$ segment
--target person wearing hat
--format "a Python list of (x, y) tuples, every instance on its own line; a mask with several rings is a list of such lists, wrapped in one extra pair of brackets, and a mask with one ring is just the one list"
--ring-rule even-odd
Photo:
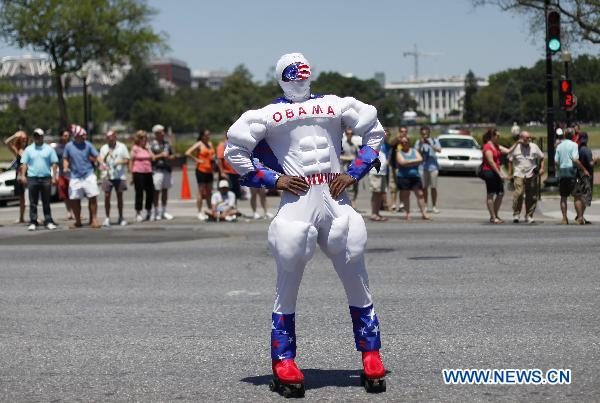
[(111, 198), (112, 189), (114, 188), (117, 196), (118, 217), (118, 224), (122, 226), (128, 225), (123, 216), (123, 193), (127, 188), (126, 167), (128, 166), (130, 157), (126, 146), (117, 140), (117, 136), (115, 130), (111, 130), (106, 133), (107, 143), (100, 148), (98, 159), (100, 166), (102, 182), (102, 189), (105, 194), (105, 209), (106, 217), (102, 225), (110, 228), (110, 220)]
[[(170, 160), (174, 158), (173, 150), (169, 142), (165, 140), (164, 126), (157, 124), (152, 127), (152, 132), (155, 137), (150, 146), (150, 150), (154, 155), (152, 164), (153, 168), (153, 174), (154, 194), (153, 198), (154, 212), (151, 218), (155, 220), (165, 219), (170, 220), (175, 218), (166, 211), (168, 196), (168, 190), (172, 185)], [(159, 195), (161, 205), (159, 208)]]
[(560, 127), (556, 129), (555, 147), (557, 147), (564, 139), (564, 131)]
[(211, 198), (211, 210), (206, 210), (206, 214), (212, 219), (218, 222), (219, 221), (224, 220), (229, 222), (237, 220), (237, 210), (235, 209), (236, 199), (235, 194), (229, 190), (229, 184), (227, 180), (223, 179), (218, 182), (218, 191), (214, 193)]
[(95, 229), (100, 228), (97, 218), (97, 198), (99, 191), (94, 165), (98, 156), (98, 152), (90, 142), (86, 140), (86, 131), (80, 126), (72, 124), (70, 130), (73, 136), (73, 140), (66, 145), (63, 155), (63, 172), (70, 173), (69, 192), (69, 197), (73, 211), (75, 222), (69, 228), (73, 229), (82, 227), (81, 218), (81, 199), (88, 198), (90, 217), (90, 226)]
[(44, 224), (48, 230), (52, 230), (57, 229), (51, 215), (50, 199), (51, 195), (51, 186), (57, 184), (57, 178), (58, 158), (54, 149), (44, 142), (44, 131), (38, 128), (33, 131), (34, 143), (25, 148), (24, 152), (21, 158), (21, 178), (23, 185), (27, 187), (29, 191), (30, 211), (30, 224), (27, 230), (32, 231), (36, 230), (38, 222), (37, 204), (41, 195), (44, 217)]

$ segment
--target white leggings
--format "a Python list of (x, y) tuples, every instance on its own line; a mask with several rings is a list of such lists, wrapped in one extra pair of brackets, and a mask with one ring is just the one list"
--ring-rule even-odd
[(287, 314), (295, 313), (297, 295), (306, 263), (312, 258), (317, 243), (331, 260), (338, 275), (344, 286), (349, 306), (366, 307), (371, 305), (372, 301), (364, 259), (364, 251), (367, 239), (366, 227), (362, 218), (352, 207), (345, 192), (337, 201), (332, 199), (327, 184), (312, 185), (307, 193), (298, 197), (288, 192), (284, 192), (278, 214), (270, 225), (268, 236), (269, 245), (277, 263), (277, 277), (276, 296), (273, 312)]

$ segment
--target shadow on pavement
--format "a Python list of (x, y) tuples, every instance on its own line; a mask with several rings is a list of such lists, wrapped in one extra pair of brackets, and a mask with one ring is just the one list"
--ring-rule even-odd
[[(360, 378), (361, 370), (341, 370), (333, 369), (329, 370), (315, 369), (301, 369), (305, 377), (305, 386), (307, 390), (333, 386), (334, 387), (361, 387)], [(272, 374), (259, 376), (247, 377), (240, 380), (242, 382), (249, 383), (258, 386), (264, 385), (267, 386), (272, 378)], [(390, 375), (390, 370), (385, 373)]]
[(67, 245), (92, 244), (96, 245), (109, 244), (139, 244), (175, 242), (205, 239), (228, 238), (230, 234), (213, 231), (207, 231), (199, 227), (178, 227), (174, 228), (164, 227), (137, 227), (133, 227), (102, 229), (91, 229), (87, 227), (74, 230), (40, 230), (30, 234), (26, 232), (22, 235), (8, 237), (0, 239), (1, 243), (5, 245)]

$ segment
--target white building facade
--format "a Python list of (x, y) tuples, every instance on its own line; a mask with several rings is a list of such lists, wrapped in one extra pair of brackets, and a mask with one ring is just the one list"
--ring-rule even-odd
[[(451, 111), (458, 111), (462, 114), (465, 91), (465, 76), (450, 76), (442, 78), (424, 78), (422, 79), (388, 83), (385, 87), (388, 90), (395, 90), (399, 89), (407, 91), (418, 104), (418, 110), (430, 117), (431, 122), (446, 118), (450, 115)], [(488, 81), (483, 79), (477, 78), (478, 87), (483, 87), (489, 85)]]
[[(9, 102), (17, 102), (21, 109), (25, 107), (28, 99), (34, 96), (52, 96), (56, 94), (51, 67), (51, 61), (45, 56), (26, 55), (17, 57), (8, 56), (0, 59), (0, 78), (6, 81), (11, 87), (11, 92), (0, 95), (0, 105)], [(110, 88), (121, 80), (129, 69), (129, 66), (121, 67), (114, 67), (111, 71), (105, 72), (99, 65), (89, 64), (85, 70), (88, 94), (101, 95), (106, 94)], [(83, 94), (83, 87), (82, 72), (78, 73), (66, 74), (63, 77), (64, 93), (66, 97)]]

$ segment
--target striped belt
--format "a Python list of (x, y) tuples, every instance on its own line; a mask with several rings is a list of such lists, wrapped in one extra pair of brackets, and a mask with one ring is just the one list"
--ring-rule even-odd
[(332, 182), (334, 179), (340, 175), (340, 173), (321, 173), (319, 174), (314, 174), (307, 176), (303, 177), (308, 185), (316, 185), (328, 183)]

